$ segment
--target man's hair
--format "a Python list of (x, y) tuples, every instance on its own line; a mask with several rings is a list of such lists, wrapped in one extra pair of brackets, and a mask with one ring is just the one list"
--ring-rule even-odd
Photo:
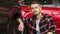
[(40, 4), (41, 6), (41, 2), (37, 1), (38, 0), (33, 0), (30, 4), (30, 5), (33, 4)]

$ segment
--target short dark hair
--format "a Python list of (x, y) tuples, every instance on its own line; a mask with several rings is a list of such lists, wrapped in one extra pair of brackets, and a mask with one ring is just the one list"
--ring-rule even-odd
[(34, 0), (32, 1), (31, 1), (30, 5), (33, 4), (38, 4), (42, 5), (41, 2), (37, 1), (38, 0)]

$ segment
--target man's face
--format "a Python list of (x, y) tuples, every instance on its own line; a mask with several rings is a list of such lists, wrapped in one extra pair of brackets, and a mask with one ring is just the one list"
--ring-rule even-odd
[(32, 14), (37, 15), (41, 12), (41, 8), (39, 4), (31, 4), (31, 10)]

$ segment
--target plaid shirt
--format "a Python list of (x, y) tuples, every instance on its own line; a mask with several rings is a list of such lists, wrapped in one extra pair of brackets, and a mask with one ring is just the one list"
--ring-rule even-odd
[[(55, 33), (55, 29), (56, 29), (52, 18), (50, 18), (52, 17), (46, 14), (42, 14), (42, 17), (39, 24), (40, 34), (47, 34), (47, 32), (53, 32), (53, 34), (57, 34)], [(27, 29), (29, 33), (27, 34), (36, 34), (36, 19), (33, 15), (33, 17), (26, 19), (25, 18), (25, 23), (26, 23), (28, 28)]]

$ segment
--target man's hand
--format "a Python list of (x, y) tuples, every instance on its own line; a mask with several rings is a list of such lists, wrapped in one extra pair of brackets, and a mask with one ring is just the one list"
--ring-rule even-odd
[(24, 24), (22, 23), (20, 23), (18, 27), (18, 30), (21, 32), (25, 31), (24, 30)]
[(52, 32), (48, 32), (47, 34), (54, 34)]
[(21, 18), (17, 18), (18, 24), (19, 22), (18, 30), (22, 32), (24, 31), (24, 26), (23, 22)]

